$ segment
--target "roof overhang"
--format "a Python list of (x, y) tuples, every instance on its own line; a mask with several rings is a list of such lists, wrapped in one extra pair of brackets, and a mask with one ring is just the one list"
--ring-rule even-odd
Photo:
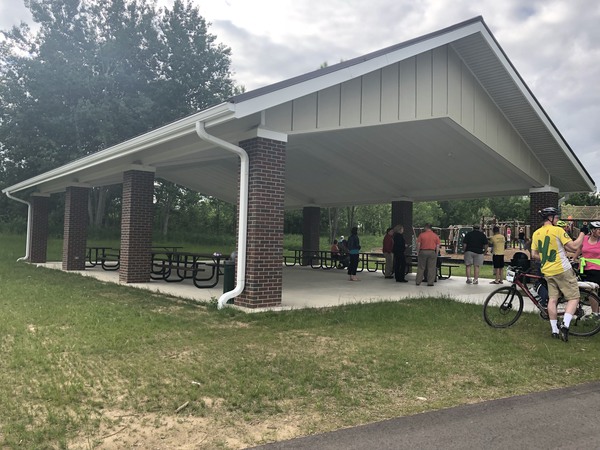
[[(157, 176), (203, 193), (232, 202), (236, 202), (239, 164), (236, 157), (199, 138), (195, 131), (195, 122), (202, 121), (208, 132), (229, 142), (236, 143), (257, 136), (287, 136), (285, 208), (297, 208), (307, 205), (334, 206), (354, 204), (385, 203), (399, 197), (411, 198), (415, 201), (455, 199), (497, 195), (525, 195), (533, 188), (551, 185), (563, 192), (586, 192), (595, 190), (594, 182), (510, 62), (481, 18), (476, 18), (449, 28), (370, 54), (240, 95), (226, 102), (4, 189), (4, 193), (56, 193), (75, 183), (91, 186), (102, 186), (120, 183), (125, 170), (139, 166), (154, 168)], [(306, 128), (290, 126), (270, 126), (265, 118), (287, 105), (295, 115), (293, 120), (302, 122), (302, 105), (337, 86), (350, 86), (370, 74), (444, 46), (450, 46), (506, 121), (511, 124), (511, 132), (520, 142), (520, 152), (526, 153), (528, 164), (524, 166), (494, 150), (493, 146), (469, 131), (450, 116), (327, 127)]]

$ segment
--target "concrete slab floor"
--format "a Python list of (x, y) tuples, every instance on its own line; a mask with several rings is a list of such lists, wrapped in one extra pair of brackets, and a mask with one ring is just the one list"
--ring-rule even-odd
[[(491, 279), (480, 279), (478, 285), (467, 285), (465, 277), (454, 276), (445, 280), (438, 280), (432, 288), (423, 283), (419, 287), (415, 283), (415, 273), (407, 275), (408, 283), (399, 283), (392, 279), (385, 279), (380, 271), (376, 273), (364, 271), (357, 274), (360, 281), (350, 282), (346, 270), (335, 269), (327, 270), (296, 266), (291, 267), (283, 266), (283, 286), (282, 305), (274, 308), (237, 308), (243, 311), (250, 312), (274, 311), (308, 308), (319, 308), (337, 306), (345, 304), (387, 301), (399, 301), (407, 298), (430, 297), (442, 297), (475, 304), (482, 304), (487, 296), (499, 286), (491, 283)], [(76, 274), (93, 277), (101, 281), (119, 284), (201, 302), (207, 302), (218, 299), (222, 293), (222, 276), (215, 288), (197, 289), (190, 280), (179, 282), (151, 281), (147, 283), (136, 283), (128, 284), (118, 282), (118, 271), (106, 271), (97, 267), (80, 271), (71, 271)], [(52, 269), (62, 270), (60, 261), (35, 265)], [(526, 310), (533, 310), (531, 302), (525, 301)]]

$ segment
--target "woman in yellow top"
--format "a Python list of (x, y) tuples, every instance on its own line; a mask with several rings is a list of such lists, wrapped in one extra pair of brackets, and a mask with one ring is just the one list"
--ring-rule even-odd
[(493, 226), (493, 236), (489, 238), (489, 242), (492, 247), (493, 269), (494, 267), (495, 280), (490, 283), (492, 284), (503, 284), (504, 253), (506, 240), (504, 236), (500, 232), (499, 226)]

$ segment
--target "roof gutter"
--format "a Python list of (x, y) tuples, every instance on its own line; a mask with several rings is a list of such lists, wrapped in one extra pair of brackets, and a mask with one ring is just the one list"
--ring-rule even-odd
[(201, 139), (216, 145), (239, 156), (241, 164), (240, 169), (240, 193), (238, 221), (238, 249), (236, 261), (236, 287), (231, 291), (223, 293), (218, 300), (217, 307), (221, 310), (227, 303), (227, 301), (241, 294), (245, 287), (245, 271), (247, 256), (247, 236), (249, 176), (249, 158), (245, 150), (240, 147), (209, 134), (206, 131), (204, 121), (200, 120), (196, 122), (196, 132)]
[(30, 256), (31, 227), (32, 215), (32, 207), (31, 203), (21, 199), (13, 196), (9, 191), (5, 191), (7, 197), (18, 202), (28, 205), (28, 211), (26, 241), (26, 246), (25, 255), (17, 259), (17, 262), (24, 260), (29, 260)]

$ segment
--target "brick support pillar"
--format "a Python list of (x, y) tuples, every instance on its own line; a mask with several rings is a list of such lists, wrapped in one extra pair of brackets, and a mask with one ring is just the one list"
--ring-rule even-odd
[(87, 236), (88, 214), (89, 188), (77, 186), (70, 186), (66, 188), (65, 203), (62, 266), (62, 270), (85, 270), (85, 263)]
[(122, 207), (121, 237), (120, 254), (119, 281), (127, 283), (138, 283), (150, 281), (153, 214), (154, 177), (154, 171), (136, 170), (129, 170), (124, 173), (123, 180)]
[(31, 214), (29, 250), (29, 261), (32, 263), (45, 263), (47, 259), (48, 225), (49, 207), (49, 196), (34, 195), (30, 199), (31, 209)]
[(391, 206), (391, 227), (401, 224), (404, 228), (404, 232), (403, 234), (408, 247), (412, 246), (413, 232), (413, 200), (401, 200), (399, 201), (392, 201)]
[[(320, 241), (320, 207), (303, 207), (303, 226), (302, 233), (303, 231), (302, 249), (307, 250), (319, 251)], [(310, 265), (310, 254), (304, 254), (303, 256), (302, 265)]]
[(244, 141), (239, 144), (249, 155), (249, 185), (246, 274), (244, 292), (234, 300), (236, 305), (253, 308), (279, 306), (282, 300), (284, 199), (286, 142), (258, 137)]
[(530, 189), (530, 225), (531, 234), (543, 224), (542, 220), (538, 213), (542, 209), (548, 207), (558, 207), (559, 193), (558, 189), (550, 186), (546, 186), (542, 188), (534, 188)]

